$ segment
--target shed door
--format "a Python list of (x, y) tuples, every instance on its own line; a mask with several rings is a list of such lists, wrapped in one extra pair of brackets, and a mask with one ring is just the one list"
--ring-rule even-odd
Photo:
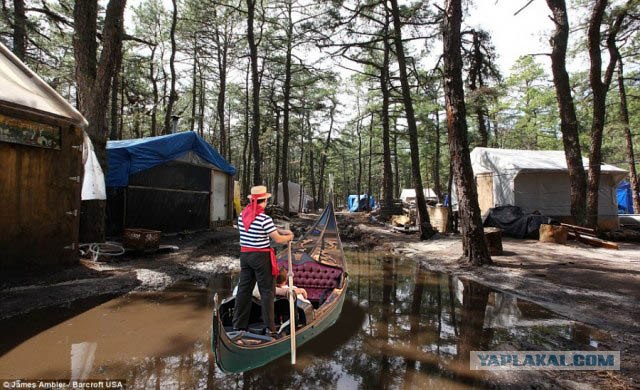
[(211, 221), (227, 220), (227, 208), (228, 204), (227, 200), (228, 188), (228, 184), (227, 175), (221, 172), (213, 170), (212, 173), (212, 177), (211, 184), (212, 182), (211, 197)]
[(476, 176), (477, 187), (478, 197), (478, 201), (481, 213), (484, 215), (490, 208), (494, 207), (493, 184), (493, 180), (492, 173), (483, 173)]

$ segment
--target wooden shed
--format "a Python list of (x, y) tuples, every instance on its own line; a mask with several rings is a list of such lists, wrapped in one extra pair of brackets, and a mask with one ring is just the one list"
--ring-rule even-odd
[(0, 270), (38, 268), (78, 262), (79, 213), (81, 192), (83, 129), (87, 124), (83, 116), (66, 101), (52, 88), (33, 72), (4, 46), (0, 44), (0, 199)]

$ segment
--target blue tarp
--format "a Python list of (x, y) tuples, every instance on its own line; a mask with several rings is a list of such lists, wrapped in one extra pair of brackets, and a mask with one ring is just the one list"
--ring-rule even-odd
[(237, 170), (230, 164), (210, 145), (194, 132), (188, 131), (179, 133), (147, 138), (107, 142), (106, 148), (108, 161), (108, 172), (106, 182), (107, 187), (124, 187), (128, 185), (130, 175), (179, 158), (189, 152), (193, 152), (202, 159), (218, 168), (222, 171), (234, 176)]
[[(367, 194), (360, 195), (348, 195), (348, 207), (350, 212), (356, 212), (365, 209), (366, 204), (366, 200)], [(375, 204), (375, 200), (373, 196), (369, 196), (369, 210), (373, 209)]]
[(616, 190), (618, 207), (618, 214), (634, 214), (633, 205), (632, 192), (631, 187), (629, 182), (625, 180), (625, 181), (620, 182)]

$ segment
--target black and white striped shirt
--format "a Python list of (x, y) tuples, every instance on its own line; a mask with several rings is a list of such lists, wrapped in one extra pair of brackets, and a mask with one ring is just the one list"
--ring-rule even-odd
[(245, 230), (241, 214), (238, 218), (238, 226), (240, 234), (240, 245), (244, 247), (257, 248), (266, 248), (270, 247), (269, 234), (276, 230), (276, 228), (271, 217), (270, 217), (265, 214), (259, 214), (251, 224), (248, 231)]

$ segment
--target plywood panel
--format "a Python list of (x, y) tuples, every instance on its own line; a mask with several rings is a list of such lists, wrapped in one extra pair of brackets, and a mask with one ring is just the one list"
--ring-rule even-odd
[(490, 208), (494, 207), (493, 186), (493, 178), (491, 172), (486, 174), (479, 174), (476, 178), (477, 187), (478, 193), (478, 200), (481, 213), (482, 214), (486, 213)]

